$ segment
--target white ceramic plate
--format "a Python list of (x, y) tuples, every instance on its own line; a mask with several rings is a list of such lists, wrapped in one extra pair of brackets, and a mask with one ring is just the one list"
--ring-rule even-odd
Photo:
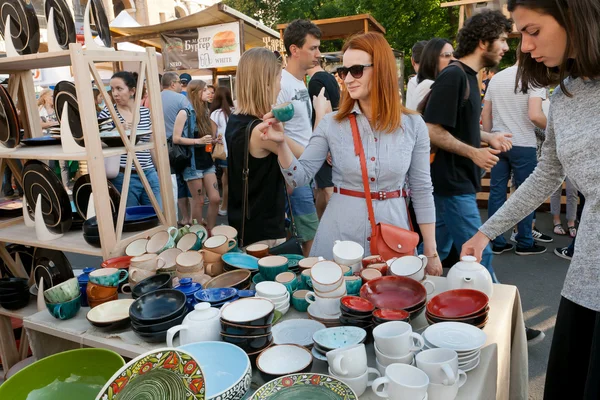
[(476, 359), (471, 363), (463, 366), (459, 366), (459, 369), (465, 371), (463, 372), (468, 372), (474, 369), (479, 365), (480, 361), (480, 357), (479, 357)]
[(474, 353), (463, 356), (459, 356), (458, 358), (459, 364), (463, 363), (464, 364), (468, 363), (472, 361), (476, 358), (480, 356), (480, 350), (478, 350), (474, 352)]
[(235, 323), (243, 323), (255, 320), (265, 316), (274, 311), (274, 305), (269, 299), (255, 298), (243, 298), (227, 304), (221, 309), (221, 317), (227, 321)]
[(273, 301), (277, 301), (281, 298), (285, 298), (288, 293), (287, 288), (283, 284), (276, 282), (268, 281), (264, 281), (257, 284), (255, 288), (257, 295), (268, 298), (272, 299)]
[(290, 308), (290, 304), (288, 303), (287, 305), (283, 306), (276, 306), (276, 308), (275, 309), (280, 312), (281, 312), (282, 316), (286, 314), (289, 310)]
[(268, 348), (259, 355), (256, 362), (258, 368), (267, 373), (273, 375), (285, 375), (299, 372), (308, 367), (312, 360), (312, 356), (309, 350), (300, 346), (287, 344), (285, 345), (275, 345)]
[(487, 339), (487, 335), (480, 329), (468, 324), (457, 322), (442, 322), (429, 326), (423, 333), (423, 335), (429, 343), (436, 347), (451, 349), (464, 352), (480, 349), (485, 343)]
[(114, 300), (99, 305), (91, 309), (87, 314), (88, 320), (98, 323), (109, 323), (113, 321), (118, 321), (128, 317), (129, 315), (129, 309), (131, 305), (135, 300), (131, 299), (123, 299), (119, 300)]
[(319, 309), (317, 304), (315, 303), (311, 303), (313, 304), (310, 304), (307, 310), (308, 314), (314, 318), (324, 320), (339, 320), (339, 318), (341, 314), (341, 312), (337, 314), (333, 315), (329, 315), (325, 314)]
[(272, 330), (274, 344), (294, 344), (302, 346), (309, 346), (313, 344), (312, 336), (317, 331), (326, 328), (325, 325), (317, 321), (306, 319), (291, 319), (289, 320), (283, 321), (273, 327)]

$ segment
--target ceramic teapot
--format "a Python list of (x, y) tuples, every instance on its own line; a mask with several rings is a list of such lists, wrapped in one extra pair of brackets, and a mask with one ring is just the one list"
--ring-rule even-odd
[(473, 289), (481, 291), (491, 298), (493, 291), (493, 283), (491, 275), (485, 267), (477, 262), (476, 258), (472, 256), (463, 256), (460, 262), (456, 263), (449, 271), (447, 276), (448, 286), (450, 290), (455, 289)]
[(194, 311), (190, 312), (184, 319), (181, 325), (174, 326), (167, 331), (167, 345), (173, 348), (173, 340), (178, 331), (180, 333), (180, 345), (183, 345), (197, 342), (208, 341), (220, 341), (220, 310), (216, 308), (211, 308), (210, 303), (199, 303), (194, 306)]

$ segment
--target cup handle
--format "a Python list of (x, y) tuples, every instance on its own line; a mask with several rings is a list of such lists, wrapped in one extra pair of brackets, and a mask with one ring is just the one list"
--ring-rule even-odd
[(431, 289), (430, 291), (426, 288), (428, 296), (429, 295), (431, 295), (435, 290), (435, 285), (432, 281), (428, 280), (424, 280), (426, 281), (421, 282), (423, 286), (427, 287), (427, 285), (430, 285)]
[[(127, 270), (121, 269), (120, 271), (122, 276), (120, 277), (118, 282), (119, 284), (123, 282), (128, 278), (129, 274)], [(123, 274), (124, 272), (124, 276)]]
[(341, 363), (341, 362), (344, 357), (343, 355), (338, 355), (338, 356), (334, 358), (333, 362), (334, 366), (333, 366), (335, 371), (339, 371), (341, 375), (345, 375), (344, 376), (348, 374), (348, 372), (347, 370), (342, 368)]
[(168, 348), (169, 347), (173, 347), (173, 340), (175, 336), (179, 331), (186, 330), (188, 329), (188, 327), (183, 325), (178, 325), (168, 329), (167, 334), (166, 340)]
[(466, 383), (467, 379), (467, 375), (464, 371), (459, 369), (458, 372), (458, 385), (459, 389), (461, 387)]
[(456, 377), (452, 368), (449, 364), (444, 364), (440, 367), (447, 377), (448, 378), (443, 380), (443, 384), (447, 386), (451, 386), (455, 384), (456, 382)]
[[(381, 373), (377, 369), (370, 367), (368, 367), (367, 371), (367, 375), (371, 375), (372, 374), (376, 375), (376, 379), (381, 377)], [(374, 382), (374, 380), (370, 380), (369, 382), (368, 380), (368, 386), (371, 386)]]
[(427, 257), (424, 255), (419, 255), (417, 256), (421, 259), (422, 265), (422, 269), (425, 269), (427, 265), (428, 261)]
[[(307, 292), (305, 296), (305, 300), (310, 304), (314, 303), (316, 301), (316, 295), (312, 292)], [(315, 298), (315, 299), (311, 299), (311, 296)]]
[(129, 294), (133, 291), (132, 290), (130, 283), (125, 283), (121, 288), (121, 292), (125, 294)]
[(229, 239), (228, 246), (228, 251), (232, 250), (237, 244), (237, 241), (234, 239)]
[(61, 309), (62, 311), (62, 304), (59, 304), (56, 308), (55, 310), (57, 315), (58, 315), (58, 318), (62, 320), (66, 319), (66, 316), (62, 314)]
[[(373, 392), (379, 397), (385, 398), (389, 398), (389, 395), (386, 389), (388, 389), (386, 387), (389, 382), (389, 378), (386, 376), (382, 377), (381, 377), (374, 380), (371, 387), (372, 387)], [(382, 390), (378, 390), (380, 386), (383, 386)]]
[(167, 231), (173, 240), (177, 239), (176, 238), (178, 233), (178, 229), (175, 227), (171, 227), (167, 229)]
[(413, 344), (411, 346), (410, 351), (414, 352), (417, 351), (421, 350), (424, 346), (424, 341), (423, 337), (419, 334), (415, 332), (411, 332), (410, 336), (413, 340)]

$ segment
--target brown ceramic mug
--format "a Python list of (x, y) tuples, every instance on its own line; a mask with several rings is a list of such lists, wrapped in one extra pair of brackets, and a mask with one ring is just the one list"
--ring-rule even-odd
[(88, 303), (91, 309), (99, 305), (110, 301), (117, 300), (118, 300), (118, 294), (116, 294), (107, 298), (101, 299), (90, 299), (88, 296)]
[(205, 264), (205, 273), (212, 277), (218, 276), (224, 272), (224, 265), (222, 261), (219, 261), (211, 263)]
[(105, 286), (97, 284), (92, 282), (88, 282), (86, 289), (88, 300), (96, 300), (108, 298), (114, 296), (118, 294), (118, 287), (114, 286)]
[(262, 244), (258, 243), (260, 244), (253, 244), (246, 247), (246, 253), (260, 259), (269, 255), (269, 246), (266, 244)]

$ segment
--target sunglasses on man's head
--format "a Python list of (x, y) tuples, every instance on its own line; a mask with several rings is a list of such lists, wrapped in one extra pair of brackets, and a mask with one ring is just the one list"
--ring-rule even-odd
[(348, 72), (352, 75), (352, 77), (356, 79), (360, 79), (363, 76), (364, 68), (373, 66), (373, 64), (365, 64), (363, 65), (355, 65), (348, 67), (338, 67), (336, 71), (339, 77), (343, 80), (345, 80), (346, 76), (347, 76)]

